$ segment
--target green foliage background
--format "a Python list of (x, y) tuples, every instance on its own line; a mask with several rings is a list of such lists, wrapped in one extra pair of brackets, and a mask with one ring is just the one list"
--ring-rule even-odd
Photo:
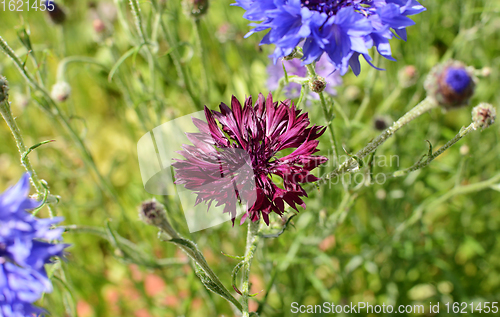
[[(47, 181), (53, 193), (62, 196), (56, 213), (65, 218), (63, 225), (75, 224), (101, 228), (105, 234), (65, 233), (65, 242), (72, 244), (62, 271), (56, 272), (55, 291), (38, 302), (55, 316), (233, 316), (228, 302), (205, 290), (188, 263), (155, 268), (155, 258), (186, 258), (174, 245), (158, 240), (156, 230), (138, 221), (137, 206), (151, 196), (143, 188), (137, 160), (136, 144), (141, 136), (163, 122), (198, 110), (205, 104), (213, 109), (221, 102), (228, 103), (233, 94), (241, 100), (246, 96), (266, 92), (268, 56), (273, 48), (257, 46), (263, 34), (242, 38), (249, 29), (241, 8), (229, 6), (229, 0), (211, 1), (207, 15), (200, 19), (201, 38), (209, 83), (209, 95), (205, 94), (202, 67), (192, 20), (185, 14), (179, 1), (141, 2), (144, 25), (157, 68), (152, 78), (143, 46), (141, 53), (125, 59), (110, 82), (109, 71), (126, 52), (140, 43), (127, 1), (115, 0), (123, 8), (125, 24), (110, 21), (104, 34), (94, 32), (95, 9), (89, 7), (90, 1), (62, 0), (68, 18), (63, 25), (54, 25), (44, 12), (0, 12), (0, 34), (24, 61), (27, 53), (17, 36), (19, 28), (29, 27), (34, 51), (40, 64), (40, 74), (48, 90), (55, 83), (58, 64), (66, 56), (88, 56), (96, 59), (104, 68), (88, 64), (69, 64), (66, 75), (72, 91), (69, 99), (60, 105), (71, 125), (85, 141), (103, 178), (110, 183), (116, 195), (112, 197), (81, 157), (81, 153), (63, 128), (37, 105), (37, 99), (6, 55), (0, 56), (0, 72), (9, 79), (13, 111), (28, 146), (50, 139), (57, 140), (34, 151), (30, 157), (39, 175)], [(488, 129), (472, 133), (423, 170), (371, 186), (333, 185), (311, 190), (307, 209), (300, 212), (281, 236), (260, 243), (252, 269), (252, 293), (260, 292), (253, 300), (252, 309), (264, 302), (261, 316), (290, 316), (291, 302), (306, 304), (365, 302), (397, 305), (441, 303), (442, 316), (445, 302), (500, 302), (500, 185), (467, 187), (487, 180), (500, 173), (499, 124)], [(345, 119), (337, 112), (333, 122), (338, 141), (348, 153), (356, 152), (379, 133), (373, 126), (374, 117), (383, 114), (395, 120), (425, 97), (423, 83), (426, 73), (439, 62), (453, 57), (479, 69), (490, 67), (490, 77), (481, 78), (471, 105), (486, 102), (499, 106), (500, 54), (500, 3), (496, 0), (425, 0), (427, 11), (415, 17), (416, 25), (409, 28), (408, 42), (392, 40), (395, 62), (376, 59), (377, 65), (387, 70), (379, 73), (364, 63), (360, 77), (347, 73), (334, 99), (345, 114)], [(410, 166), (427, 152), (427, 139), (438, 149), (471, 122), (469, 107), (444, 113), (436, 109), (408, 125), (378, 150), (377, 155), (398, 156), (398, 166), (376, 166), (374, 173), (387, 173)], [(155, 197), (166, 204), (177, 229), (198, 244), (210, 264), (227, 287), (231, 288), (231, 272), (237, 262), (220, 253), (242, 255), (247, 228), (229, 223), (190, 235), (176, 198)], [(13, 184), (23, 172), (16, 146), (4, 122), (0, 126), (0, 190)], [(418, 83), (400, 92), (388, 111), (380, 114), (378, 109), (398, 86), (398, 70), (413, 64), (419, 72)], [(173, 63), (173, 51), (177, 52), (192, 82), (195, 104), (181, 83)], [(113, 245), (106, 228), (133, 242), (142, 253), (134, 257)], [(161, 19), (174, 39), (168, 43), (152, 9), (153, 3), (167, 5)], [(319, 104), (306, 106), (316, 124), (324, 122)], [(369, 105), (361, 120), (352, 120), (364, 99)], [(325, 133), (319, 144), (323, 155), (328, 155), (328, 138)], [(27, 68), (34, 73), (35, 67), (28, 57)], [(275, 218), (272, 226), (278, 230), (282, 223)], [(459, 195), (448, 195), (454, 189)], [(39, 216), (48, 216), (45, 210)]]

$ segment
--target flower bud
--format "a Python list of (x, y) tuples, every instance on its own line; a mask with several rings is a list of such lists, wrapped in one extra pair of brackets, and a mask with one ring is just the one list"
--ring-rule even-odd
[(160, 203), (154, 199), (150, 200), (144, 201), (139, 208), (139, 215), (142, 221), (149, 225), (158, 226), (163, 222), (166, 217), (165, 207)]
[(63, 24), (66, 18), (66, 15), (64, 11), (60, 6), (56, 4), (54, 0), (45, 0), (45, 2), (44, 3), (47, 9), (45, 10), (48, 12), (49, 16), (53, 23), (58, 24)]
[(482, 103), (472, 109), (472, 119), (476, 127), (482, 127), (483, 129), (488, 127), (492, 124), (493, 124), (496, 118), (496, 109), (490, 104), (486, 103)]
[(4, 77), (0, 75), (0, 103), (7, 99), (8, 99), (9, 92), (9, 88), (7, 79)]
[(398, 79), (401, 86), (405, 88), (413, 86), (417, 81), (418, 77), (418, 72), (416, 67), (412, 65), (408, 65), (401, 69), (398, 73)]
[(66, 82), (59, 82), (54, 85), (53, 86), (51, 92), (51, 97), (54, 99), (59, 102), (64, 102), (69, 96), (71, 92), (71, 88), (69, 84)]
[(209, 6), (209, 1), (207, 0), (184, 0), (183, 2), (185, 10), (193, 17), (197, 19), (204, 15), (207, 11)]
[(427, 91), (427, 95), (435, 99), (444, 109), (456, 108), (467, 105), (474, 92), (477, 79), (474, 75), (474, 69), (458, 61), (451, 60), (449, 61), (438, 65), (433, 68), (427, 78), (424, 85)]
[(97, 33), (101, 33), (105, 31), (106, 27), (104, 23), (101, 19), (97, 18), (95, 19), (94, 19), (92, 24), (93, 24), (94, 31)]
[(309, 86), (311, 90), (312, 91), (318, 93), (322, 92), (326, 87), (326, 83), (325, 78), (324, 78), (320, 76), (316, 76), (316, 77), (311, 79), (309, 82)]

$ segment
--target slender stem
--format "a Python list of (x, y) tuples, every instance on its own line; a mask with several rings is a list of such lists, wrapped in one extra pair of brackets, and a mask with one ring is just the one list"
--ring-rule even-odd
[[(332, 148), (335, 158), (336, 162), (338, 157), (337, 150), (336, 141), (333, 128), (331, 116), (331, 110), (328, 106), (324, 96), (323, 92), (318, 93), (320, 101), (324, 116), (326, 125), (329, 132), (329, 135)], [(313, 63), (306, 65), (309, 74), (310, 80), (312, 80), (317, 77), (315, 69), (315, 65), (316, 64)]]
[[(357, 111), (354, 117), (353, 121), (358, 122), (362, 119), (362, 117), (366, 111), (370, 102), (371, 96), (380, 71), (374, 68), (372, 68), (370, 72), (370, 74), (367, 79), (368, 83), (365, 87), (364, 96), (360, 106)], [(375, 60), (375, 64), (378, 64), (378, 56), (380, 55), (376, 55)]]
[(223, 292), (225, 298), (229, 300), (238, 310), (242, 311), (242, 306), (237, 300), (227, 289), (222, 283), (218, 277), (211, 268), (210, 268), (203, 255), (192, 241), (182, 238), (172, 226), (166, 217), (163, 217), (161, 223), (156, 226), (160, 229), (166, 233), (171, 237), (173, 242), (183, 250), (191, 259), (197, 263), (216, 285), (219, 290)]
[[(200, 104), (199, 100), (193, 92), (193, 91), (185, 66), (181, 61), (180, 55), (178, 51), (178, 46), (176, 42), (168, 29), (166, 24), (162, 18), (160, 18), (160, 26), (166, 40), (172, 49), (170, 56), (171, 57), (178, 76), (182, 84), (189, 96), (195, 108), (199, 109), (203, 109), (202, 105)], [(153, 6), (156, 11), (161, 15), (163, 13), (158, 2), (155, 0), (153, 0)]]
[(394, 89), (391, 92), (387, 98), (386, 97), (381, 105), (381, 106), (376, 109), (376, 112), (380, 114), (386, 113), (394, 103), (396, 100), (400, 95), (402, 91), (402, 87), (399, 83), (398, 86)]
[(343, 174), (358, 166), (357, 160), (359, 160), (365, 157), (376, 149), (392, 136), (400, 129), (407, 124), (421, 115), (438, 106), (437, 102), (432, 98), (428, 97), (425, 99), (404, 115), (389, 128), (383, 132), (359, 151), (354, 156), (347, 160), (331, 173), (323, 177), (317, 184), (322, 184), (333, 177)]
[(203, 82), (204, 88), (203, 86), (203, 91), (202, 95), (205, 103), (209, 102), (210, 89), (209, 84), (208, 71), (208, 67), (206, 55), (203, 48), (203, 43), (201, 33), (201, 23), (200, 19), (193, 18), (194, 29), (195, 33), (195, 40), (198, 53), (201, 63), (201, 75)]
[(56, 81), (59, 82), (66, 81), (66, 75), (65, 77), (67, 66), (68, 68), (68, 64), (73, 63), (81, 63), (94, 64), (99, 66), (104, 69), (108, 70), (108, 67), (102, 64), (102, 63), (95, 59), (90, 57), (82, 56), (69, 56), (71, 57), (67, 57), (60, 61), (59, 65), (58, 65)]
[(439, 156), (445, 151), (455, 144), (464, 137), (473, 131), (477, 129), (475, 123), (471, 123), (469, 126), (459, 132), (454, 138), (449, 141), (443, 146), (441, 147), (424, 161), (415, 163), (414, 165), (406, 169), (397, 171), (390, 174), (389, 177), (399, 177), (407, 175), (409, 173), (425, 167), (429, 165), (433, 160)]
[(242, 308), (242, 317), (249, 317), (249, 304), (248, 306), (249, 298), (250, 287), (249, 283), (250, 271), (253, 258), (259, 239), (258, 230), (259, 232), (259, 221), (256, 222), (250, 221), (248, 228), (246, 247), (244, 258), (244, 262), (242, 270), (242, 291), (241, 289), (242, 296), (241, 300)]
[(0, 48), (13, 62), (27, 82), (32, 88), (42, 93), (43, 96), (46, 101), (52, 108), (51, 113), (69, 134), (71, 138), (75, 143), (83, 155), (84, 162), (89, 166), (96, 176), (102, 189), (106, 191), (115, 202), (117, 202), (121, 209), (124, 210), (120, 202), (116, 193), (112, 187), (102, 175), (99, 171), (92, 156), (83, 141), (64, 116), (56, 103), (51, 97), (47, 90), (39, 85), (39, 84), (27, 70), (23, 63), (8, 44), (0, 36)]
[[(47, 197), (50, 193), (47, 188), (42, 185), (42, 183), (32, 165), (28, 156), (26, 155), (27, 151), (21, 132), (12, 114), (9, 102), (7, 96), (6, 96), (4, 100), (0, 102), (0, 112), (5, 121), (14, 137), (21, 159), (21, 163), (30, 175), (31, 182), (36, 190), (39, 197)], [(48, 203), (47, 205), (49, 212), (49, 216), (53, 219), (54, 213), (52, 208)]]

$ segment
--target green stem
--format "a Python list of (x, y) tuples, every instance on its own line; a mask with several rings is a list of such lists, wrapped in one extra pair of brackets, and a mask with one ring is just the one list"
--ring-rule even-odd
[[(202, 110), (203, 106), (200, 104), (199, 100), (194, 93), (184, 64), (181, 62), (181, 58), (178, 51), (178, 46), (176, 42), (167, 27), (166, 24), (162, 18), (160, 18), (160, 26), (163, 33), (168, 44), (173, 48), (170, 54), (171, 57), (178, 76), (182, 84), (189, 96), (195, 108)], [(163, 13), (157, 1), (153, 0), (153, 6), (156, 12), (161, 15)]]
[(391, 177), (399, 177), (407, 175), (409, 173), (428, 166), (431, 162), (439, 156), (445, 151), (455, 144), (464, 137), (473, 131), (477, 129), (475, 123), (471, 123), (469, 126), (461, 130), (454, 138), (449, 141), (443, 146), (439, 148), (436, 152), (432, 153), (426, 160), (422, 162), (418, 162), (412, 166), (406, 169), (394, 172), (389, 175)]
[[(38, 197), (47, 197), (50, 193), (47, 188), (42, 185), (42, 183), (32, 165), (28, 156), (26, 155), (27, 151), (21, 132), (12, 114), (9, 102), (7, 96), (0, 104), (0, 112), (2, 116), (6, 122), (10, 130), (13, 135), (21, 157), (21, 163), (25, 169), (30, 175), (31, 182), (38, 193)], [(53, 218), (54, 214), (51, 204), (47, 204), (48, 209), (50, 218)]]
[[(368, 83), (365, 87), (364, 96), (360, 106), (357, 111), (353, 120), (354, 121), (359, 123), (362, 118), (362, 117), (366, 111), (370, 102), (371, 96), (380, 71), (374, 68), (372, 68), (370, 72), (370, 74), (367, 79)], [(374, 63), (378, 65), (378, 57), (379, 55), (377, 53)]]
[(202, 39), (201, 32), (201, 25), (200, 19), (193, 18), (193, 20), (195, 35), (195, 40), (198, 53), (201, 63), (201, 75), (203, 82), (203, 90), (202, 95), (205, 103), (209, 102), (210, 89), (209, 84), (208, 71), (207, 73), (208, 68), (206, 55), (204, 52)]
[(256, 249), (259, 241), (259, 237), (258, 233), (259, 229), (259, 221), (256, 222), (250, 221), (248, 228), (246, 247), (244, 258), (244, 262), (242, 270), (242, 285), (241, 290), (242, 296), (241, 300), (242, 308), (242, 317), (250, 317), (249, 307), (250, 287), (249, 283), (250, 271), (253, 258)]
[(67, 131), (73, 141), (77, 146), (82, 154), (85, 162), (95, 174), (98, 179), (100, 185), (103, 190), (107, 191), (111, 198), (116, 202), (117, 202), (121, 209), (124, 210), (120, 202), (116, 193), (109, 183), (107, 182), (99, 171), (92, 156), (86, 147), (83, 141), (75, 130), (71, 126), (68, 120), (63, 115), (55, 101), (51, 97), (47, 90), (40, 86), (30, 73), (26, 69), (23, 63), (8, 44), (0, 36), (0, 47), (7, 56), (10, 57), (16, 67), (27, 82), (32, 88), (42, 93), (43, 97), (52, 108), (50, 113), (55, 116), (60, 125)]
[[(320, 98), (320, 102), (324, 116), (326, 125), (329, 132), (330, 141), (335, 160), (336, 162), (338, 156), (335, 136), (333, 127), (332, 122), (331, 114), (331, 109), (329, 108), (325, 98), (323, 92), (318, 93)], [(306, 65), (309, 74), (310, 80), (314, 80), (317, 76), (315, 69), (315, 65), (316, 64), (313, 63)]]
[(437, 102), (432, 98), (428, 97), (404, 115), (390, 127), (369, 143), (352, 157), (339, 166), (338, 168), (331, 173), (323, 177), (318, 184), (322, 184), (324, 183), (333, 177), (343, 174), (356, 168), (358, 165), (357, 161), (365, 157), (371, 153), (397, 132), (402, 127), (423, 114), (438, 106)]
[(166, 217), (162, 217), (161, 223), (156, 226), (163, 231), (172, 238), (171, 242), (175, 243), (179, 247), (194, 261), (199, 265), (208, 276), (213, 283), (215, 283), (217, 289), (222, 292), (221, 296), (222, 296), (228, 300), (240, 311), (242, 311), (242, 306), (237, 300), (227, 289), (222, 283), (218, 277), (215, 273), (209, 266), (206, 260), (203, 255), (198, 249), (194, 243), (190, 240), (182, 238), (172, 226)]
[(97, 65), (106, 70), (109, 72), (108, 67), (104, 65), (96, 59), (84, 56), (70, 56), (72, 57), (67, 57), (60, 61), (59, 65), (58, 65), (56, 81), (59, 82), (66, 81), (66, 76), (65, 76), (68, 65), (68, 64), (73, 63), (84, 63)]
[(381, 105), (381, 106), (376, 109), (376, 112), (380, 114), (387, 112), (397, 99), (400, 95), (402, 91), (402, 87), (399, 83), (398, 86), (394, 89), (391, 92), (387, 98), (386, 97)]

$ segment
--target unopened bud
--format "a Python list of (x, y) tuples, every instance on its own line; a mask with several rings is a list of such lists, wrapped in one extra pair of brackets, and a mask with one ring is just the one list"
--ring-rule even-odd
[(405, 88), (412, 86), (416, 83), (419, 76), (418, 77), (418, 72), (416, 67), (412, 65), (408, 65), (401, 69), (398, 73), (398, 79), (401, 86)]
[(105, 24), (104, 23), (101, 19), (98, 18), (93, 20), (93, 27), (95, 32), (98, 33), (102, 33), (106, 28)]
[(465, 65), (461, 62), (452, 60), (438, 65), (433, 68), (428, 76), (424, 85), (427, 91), (427, 95), (433, 98), (445, 109), (456, 108), (467, 105), (474, 92), (477, 79), (474, 75), (474, 69)]
[(0, 75), (0, 103), (7, 99), (8, 99), (9, 92), (9, 88), (7, 79), (4, 77)]
[(320, 76), (316, 76), (316, 77), (311, 79), (309, 82), (309, 86), (311, 90), (312, 91), (318, 93), (322, 92), (326, 87), (326, 83), (325, 78), (324, 78)]
[(481, 76), (485, 77), (489, 77), (491, 75), (492, 69), (489, 67), (485, 67), (481, 69)]
[(195, 18), (199, 18), (207, 12), (209, 5), (209, 1), (207, 0), (184, 0), (183, 2), (185, 10), (193, 17)]
[(51, 92), (51, 97), (54, 99), (59, 102), (64, 102), (69, 97), (71, 92), (71, 88), (69, 84), (66, 82), (59, 82), (54, 85), (53, 86)]
[(57, 5), (54, 0), (45, 0), (46, 11), (48, 12), (49, 16), (53, 23), (58, 24), (63, 24), (66, 18), (66, 15), (64, 11), (61, 7), (61, 6)]
[(492, 124), (493, 124), (496, 118), (496, 109), (490, 104), (486, 103), (482, 103), (472, 109), (472, 119), (476, 127), (482, 127), (483, 129), (488, 127)]
[(154, 199), (147, 201), (143, 202), (139, 208), (139, 215), (142, 221), (149, 225), (158, 226), (166, 219), (166, 214), (165, 207), (160, 203)]

